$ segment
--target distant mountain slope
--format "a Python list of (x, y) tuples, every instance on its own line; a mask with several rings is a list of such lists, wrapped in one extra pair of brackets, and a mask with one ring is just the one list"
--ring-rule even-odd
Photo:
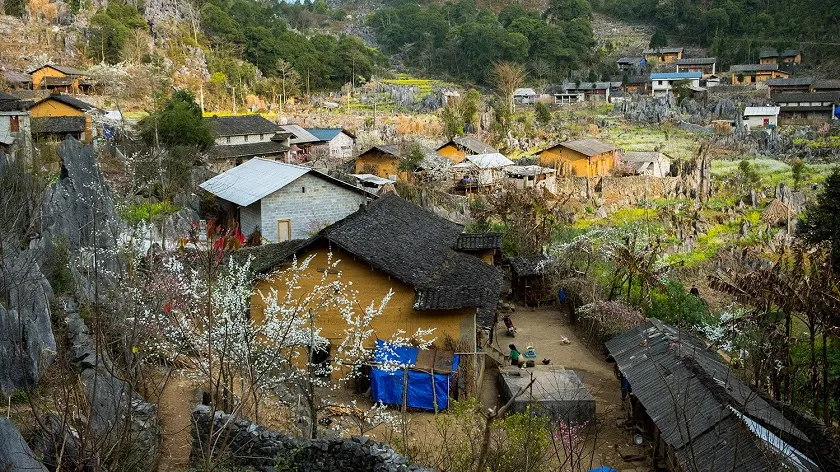
[(759, 51), (764, 48), (800, 48), (805, 54), (806, 60), (815, 63), (840, 58), (840, 1), (806, 0), (592, 0), (593, 7), (618, 19), (652, 21), (674, 40), (709, 47), (711, 54), (721, 57), (726, 62), (748, 62), (757, 61)]

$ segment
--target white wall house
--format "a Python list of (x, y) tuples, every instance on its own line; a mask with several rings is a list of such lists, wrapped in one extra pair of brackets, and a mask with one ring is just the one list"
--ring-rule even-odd
[(348, 160), (352, 158), (354, 153), (356, 139), (354, 135), (343, 129), (339, 128), (308, 128), (305, 130), (314, 136), (319, 140), (312, 144), (312, 152), (316, 158), (321, 157), (327, 157), (331, 159)]
[(625, 151), (621, 157), (621, 165), (627, 172), (633, 175), (646, 175), (656, 177), (665, 177), (670, 175), (670, 160), (667, 155), (657, 151), (649, 152)]
[(14, 157), (21, 158), (31, 158), (32, 148), (31, 123), (29, 114), (24, 103), (19, 101), (14, 97), (0, 92), (0, 150)]
[(696, 88), (700, 88), (700, 81), (702, 74), (699, 72), (680, 72), (678, 73), (654, 73), (650, 75), (651, 85), (651, 94), (654, 96), (663, 96), (674, 91), (675, 84), (681, 81), (687, 81), (688, 86)]
[(264, 157), (284, 161), (288, 160), (288, 156), (291, 144), (289, 139), (290, 134), (285, 132), (280, 126), (256, 114), (236, 116), (204, 118), (211, 128), (215, 144), (210, 153), (212, 160), (210, 164), (211, 169), (217, 171), (227, 170), (255, 157)]
[(778, 116), (781, 108), (777, 106), (764, 106), (762, 107), (746, 107), (743, 114), (743, 121), (748, 130), (751, 129), (766, 128), (771, 126), (774, 127), (778, 125)]
[(461, 163), (453, 165), (450, 168), (456, 183), (456, 187), (465, 188), (488, 186), (492, 185), (502, 180), (506, 176), (503, 169), (514, 164), (511, 160), (499, 153), (491, 153), (489, 154), (467, 155)]
[(328, 176), (310, 168), (261, 158), (255, 158), (218, 175), (202, 183), (200, 187), (219, 198), (223, 208), (237, 217), (242, 233), (250, 236), (257, 229), (265, 241), (274, 242), (308, 238), (324, 227), (337, 221), (358, 210), (360, 205), (375, 196), (358, 187)]

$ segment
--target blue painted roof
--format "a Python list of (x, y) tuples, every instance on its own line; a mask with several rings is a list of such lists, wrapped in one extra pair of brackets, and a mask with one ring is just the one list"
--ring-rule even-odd
[(327, 128), (323, 129), (319, 128), (306, 128), (306, 132), (307, 131), (316, 137), (320, 141), (330, 141), (343, 131), (341, 128)]
[(699, 79), (703, 76), (701, 72), (681, 72), (677, 73), (652, 73), (650, 76), (651, 80), (682, 79)]

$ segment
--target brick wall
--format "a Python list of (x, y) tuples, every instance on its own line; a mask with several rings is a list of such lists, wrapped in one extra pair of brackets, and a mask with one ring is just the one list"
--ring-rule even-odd
[(286, 219), (291, 220), (292, 238), (297, 239), (307, 238), (325, 226), (341, 219), (356, 211), (367, 198), (359, 193), (310, 174), (306, 174), (279, 190), (262, 199), (261, 204), (261, 229), (263, 238), (276, 243), (278, 234), (277, 225), (278, 220)]

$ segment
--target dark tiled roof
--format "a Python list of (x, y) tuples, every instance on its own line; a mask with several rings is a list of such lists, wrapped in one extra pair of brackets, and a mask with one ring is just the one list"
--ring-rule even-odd
[(812, 83), (812, 87), (816, 90), (825, 89), (840, 89), (840, 79), (828, 79), (824, 80), (817, 80)]
[[(470, 136), (456, 136), (450, 141), (457, 146), (466, 149), (475, 154), (487, 154), (498, 153), (499, 151), (487, 144), (477, 139)], [(450, 143), (448, 142), (437, 149), (439, 150)]]
[(239, 158), (276, 155), (290, 150), (289, 146), (273, 141), (264, 142), (251, 143), (236, 145), (216, 145), (211, 150), (211, 157), (222, 159), (229, 158)]
[(32, 77), (28, 74), (23, 73), (14, 71), (4, 71), (3, 74), (6, 81), (11, 83), (15, 83), (32, 84)]
[(683, 51), (683, 48), (673, 47), (663, 47), (659, 48), (649, 48), (643, 50), (643, 54), (649, 55), (650, 54), (678, 53)]
[(811, 85), (814, 79), (806, 77), (800, 77), (796, 78), (779, 78), (769, 79), (765, 81), (765, 84), (769, 86), (807, 86)]
[(55, 100), (78, 110), (86, 112), (87, 111), (96, 110), (96, 107), (80, 100), (70, 95), (64, 94), (53, 94), (31, 105), (32, 107), (49, 100)]
[(27, 109), (26, 104), (22, 102), (15, 97), (6, 93), (0, 92), (0, 111), (23, 111)]
[(766, 49), (759, 52), (759, 59), (774, 58), (780, 57), (784, 58), (789, 57), (794, 57), (800, 54), (800, 50), (790, 49), (784, 50), (780, 53), (774, 49)]
[(454, 249), (461, 251), (473, 251), (496, 250), (500, 250), (502, 246), (502, 235), (498, 233), (461, 233), (457, 239)]
[(711, 65), (716, 63), (717, 61), (716, 57), (705, 57), (703, 58), (685, 58), (676, 60), (674, 64), (681, 65)]
[(828, 102), (826, 101), (837, 102), (840, 98), (840, 92), (784, 92), (771, 95), (771, 100), (776, 103), (788, 103), (811, 102)]
[[(387, 195), (369, 203), (358, 211), (324, 229), (317, 235), (300, 246), (279, 248), (258, 265), (260, 271), (268, 272), (279, 263), (315, 241), (324, 240), (366, 262), (375, 268), (384, 272), (415, 288), (416, 295), (414, 305), (415, 310), (444, 310), (473, 307), (478, 308), (477, 322), (485, 327), (492, 324), (501, 284), (501, 274), (492, 266), (483, 262), (477, 257), (454, 250), (462, 230), (461, 226), (439, 217), (394, 195)], [(269, 249), (260, 249), (256, 251), (272, 251)]]
[(544, 274), (551, 260), (547, 256), (539, 255), (533, 255), (535, 256), (515, 257), (509, 259), (513, 277), (526, 277)]
[(36, 71), (47, 67), (51, 68), (68, 75), (74, 75), (81, 76), (85, 75), (85, 72), (73, 67), (53, 64), (49, 64), (30, 71), (30, 74)]
[(40, 117), (31, 119), (32, 134), (53, 134), (76, 133), (83, 133), (85, 130), (85, 116), (63, 116), (61, 117)]
[(250, 270), (255, 274), (261, 275), (266, 274), (274, 270), (281, 264), (291, 259), (294, 254), (308, 244), (309, 240), (302, 239), (245, 248), (235, 251), (229, 252), (231, 258), (241, 264), (251, 258)]
[(543, 151), (557, 147), (564, 147), (590, 157), (605, 153), (614, 151), (617, 149), (614, 145), (592, 138), (584, 138), (586, 139), (571, 140), (558, 143), (547, 148)]
[(615, 61), (619, 64), (638, 64), (644, 61), (644, 57), (622, 57), (618, 59)]
[(674, 448), (679, 461), (684, 464), (689, 460), (697, 462), (690, 469), (760, 471), (771, 470), (763, 460), (764, 448), (761, 440), (733, 410), (738, 411), (768, 430), (785, 437), (808, 441), (807, 437), (779, 412), (744, 384), (714, 350), (708, 349), (703, 341), (655, 319), (649, 319), (642, 325), (607, 342), (606, 348), (631, 386), (632, 391), (660, 432), (663, 441)]
[(774, 71), (779, 70), (779, 64), (739, 64), (730, 66), (730, 72), (738, 73), (747, 72), (770, 71)]
[[(422, 145), (418, 145), (424, 157), (420, 164), (420, 168), (431, 168), (447, 162), (446, 158), (434, 150)], [(362, 153), (359, 157), (377, 150), (385, 154), (391, 155), (398, 159), (402, 159), (403, 150), (399, 144), (388, 144), (386, 145), (378, 145), (373, 147)]]
[(244, 135), (249, 134), (273, 134), (277, 132), (283, 131), (281, 127), (275, 124), (259, 115), (254, 114), (250, 115), (204, 118), (210, 125), (214, 136), (219, 137)]
[(72, 85), (75, 79), (72, 77), (67, 76), (63, 77), (43, 77), (43, 84), (46, 86), (68, 86)]

